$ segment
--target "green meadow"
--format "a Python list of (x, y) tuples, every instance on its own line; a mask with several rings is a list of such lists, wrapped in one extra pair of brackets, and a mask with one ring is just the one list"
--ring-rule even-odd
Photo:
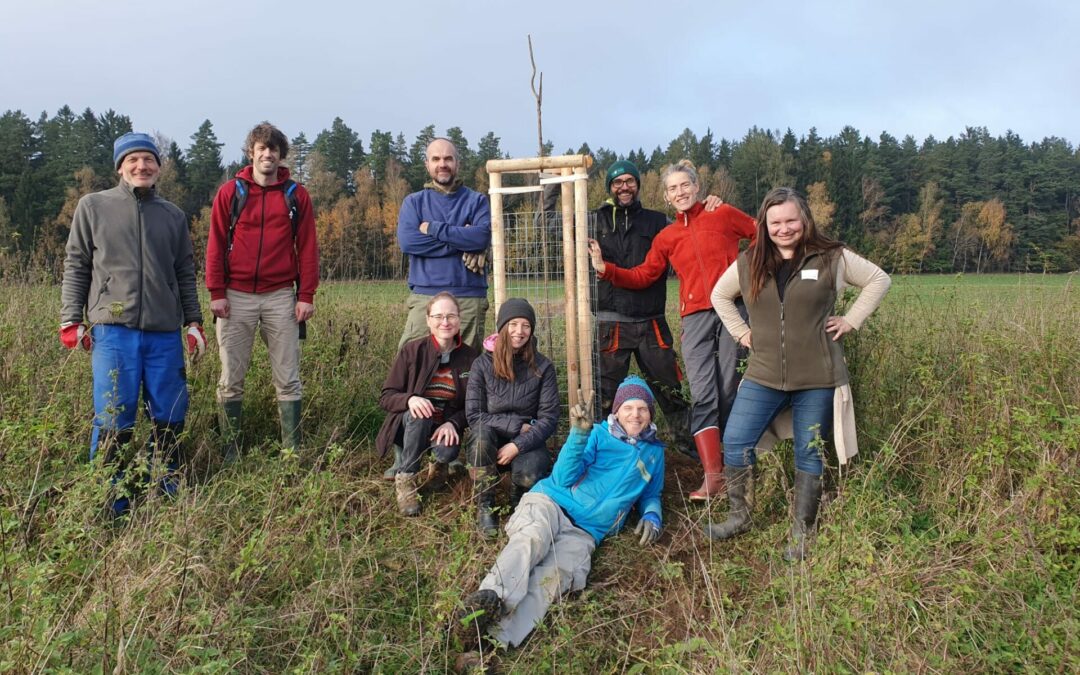
[[(899, 276), (880, 310), (847, 344), (859, 424), (860, 454), (842, 469), (830, 458), (825, 502), (811, 559), (793, 566), (780, 558), (788, 529), (792, 463), (789, 447), (761, 455), (752, 532), (727, 544), (702, 537), (701, 526), (724, 517), (726, 503), (691, 506), (685, 496), (700, 482), (700, 469), (678, 453), (669, 454), (664, 501), (666, 525), (658, 545), (642, 549), (629, 533), (608, 540), (597, 551), (588, 589), (558, 604), (522, 648), (484, 652), (485, 662), (499, 672), (539, 673), (884, 672), (1080, 672), (1080, 277), (1074, 275)], [(475, 588), (502, 545), (476, 536), (465, 480), (426, 501), (420, 518), (400, 518), (373, 445), (382, 417), (376, 402), (405, 316), (402, 283), (324, 284), (303, 354), (305, 443), (299, 452), (282, 452), (265, 350), (260, 343), (247, 381), (244, 460), (225, 469), (220, 462), (214, 390), (218, 369), (216, 348), (188, 371), (192, 399), (185, 438), (188, 467), (184, 488), (174, 500), (151, 493), (130, 518), (115, 524), (102, 517), (108, 471), (86, 460), (92, 405), (88, 356), (64, 350), (57, 339), (58, 287), (8, 285), (0, 303), (0, 672), (121, 673), (438, 673), (453, 670), (459, 648), (446, 632), (463, 595)]]

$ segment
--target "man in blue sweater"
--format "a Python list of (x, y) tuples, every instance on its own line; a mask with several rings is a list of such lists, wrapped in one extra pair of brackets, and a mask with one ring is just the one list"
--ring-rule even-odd
[(538, 482), (524, 497), (505, 526), (509, 540), (477, 591), (467, 596), (453, 628), (466, 649), (472, 649), (488, 631), (500, 643), (517, 647), (542, 619), (551, 603), (567, 593), (584, 589), (591, 566), (591, 553), (603, 539), (620, 531), (632, 506), (641, 514), (636, 531), (642, 546), (654, 543), (660, 535), (662, 516), (660, 499), (664, 480), (664, 446), (659, 442), (652, 419), (655, 409), (654, 395), (642, 378), (631, 376), (625, 379), (615, 394), (611, 416), (594, 427), (590, 415), (578, 405), (571, 410), (573, 426), (549, 477)]
[(461, 316), (461, 339), (479, 351), (484, 337), (484, 320), (488, 305), (483, 255), (491, 241), (490, 211), (487, 197), (464, 186), (458, 176), (459, 162), (457, 149), (448, 139), (436, 138), (426, 148), (425, 165), (431, 179), (422, 190), (407, 196), (400, 209), (397, 232), (399, 247), (409, 258), (408, 282), (411, 292), (407, 300), (408, 318), (399, 343), (399, 349), (407, 342), (430, 334), (426, 319), (426, 306), (431, 297), (440, 292), (450, 292), (458, 299)]

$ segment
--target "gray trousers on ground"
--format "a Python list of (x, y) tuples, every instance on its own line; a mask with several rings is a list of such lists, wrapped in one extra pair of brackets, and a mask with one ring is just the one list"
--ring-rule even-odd
[[(745, 358), (747, 351), (734, 341), (713, 310), (694, 313), (682, 318), (681, 345), (691, 392), (692, 402), (690, 429), (693, 434), (710, 427), (716, 427), (723, 433), (736, 395), (741, 377), (737, 370), (740, 358)], [(745, 308), (740, 305), (738, 310), (745, 316)]]
[[(489, 304), (486, 297), (457, 297), (461, 317), (460, 332), (463, 343), (472, 345), (478, 352), (482, 351), (482, 342), (484, 338), (485, 320)], [(408, 342), (431, 334), (427, 321), (426, 307), (432, 296), (410, 293), (406, 301), (408, 312), (407, 321), (398, 345), (398, 351)]]
[(259, 295), (227, 289), (226, 294), (230, 307), (229, 319), (216, 319), (215, 328), (222, 369), (217, 388), (217, 401), (222, 402), (243, 399), (246, 373), (250, 365), (256, 328), (267, 347), (274, 387), (279, 401), (295, 401), (301, 399), (299, 327), (295, 317), (296, 302), (292, 286)]
[(591, 555), (596, 545), (592, 536), (574, 525), (558, 505), (546, 495), (530, 491), (524, 495), (505, 527), (509, 540), (479, 588), (494, 590), (502, 601), (506, 613), (491, 630), (497, 641), (517, 647), (544, 617), (550, 605), (569, 592), (583, 590), (591, 567)]

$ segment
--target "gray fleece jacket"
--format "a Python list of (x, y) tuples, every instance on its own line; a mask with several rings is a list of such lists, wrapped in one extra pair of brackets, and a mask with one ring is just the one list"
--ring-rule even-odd
[(178, 207), (158, 196), (153, 188), (137, 193), (122, 179), (117, 187), (83, 196), (77, 205), (67, 243), (61, 297), (61, 321), (113, 324), (150, 331), (173, 331), (188, 323), (202, 321), (196, 288), (191, 240), (185, 215)]

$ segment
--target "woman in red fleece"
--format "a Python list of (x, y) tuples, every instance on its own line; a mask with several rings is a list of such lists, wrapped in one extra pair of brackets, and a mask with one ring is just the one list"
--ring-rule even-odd
[(727, 204), (707, 213), (698, 198), (700, 189), (696, 169), (688, 159), (663, 168), (662, 179), (665, 189), (665, 201), (677, 210), (676, 219), (657, 235), (643, 263), (628, 270), (603, 261), (598, 243), (590, 241), (590, 257), (599, 277), (618, 287), (634, 289), (646, 288), (666, 273), (669, 264), (679, 277), (680, 314), (682, 318), (681, 344), (692, 395), (691, 431), (706, 474), (702, 486), (690, 494), (690, 500), (701, 501), (718, 495), (723, 487), (723, 459), (721, 436), (738, 387), (739, 377), (737, 370), (740, 349), (728, 334), (710, 305), (710, 292), (718, 279), (739, 254), (739, 240), (753, 238), (756, 231), (754, 218)]

